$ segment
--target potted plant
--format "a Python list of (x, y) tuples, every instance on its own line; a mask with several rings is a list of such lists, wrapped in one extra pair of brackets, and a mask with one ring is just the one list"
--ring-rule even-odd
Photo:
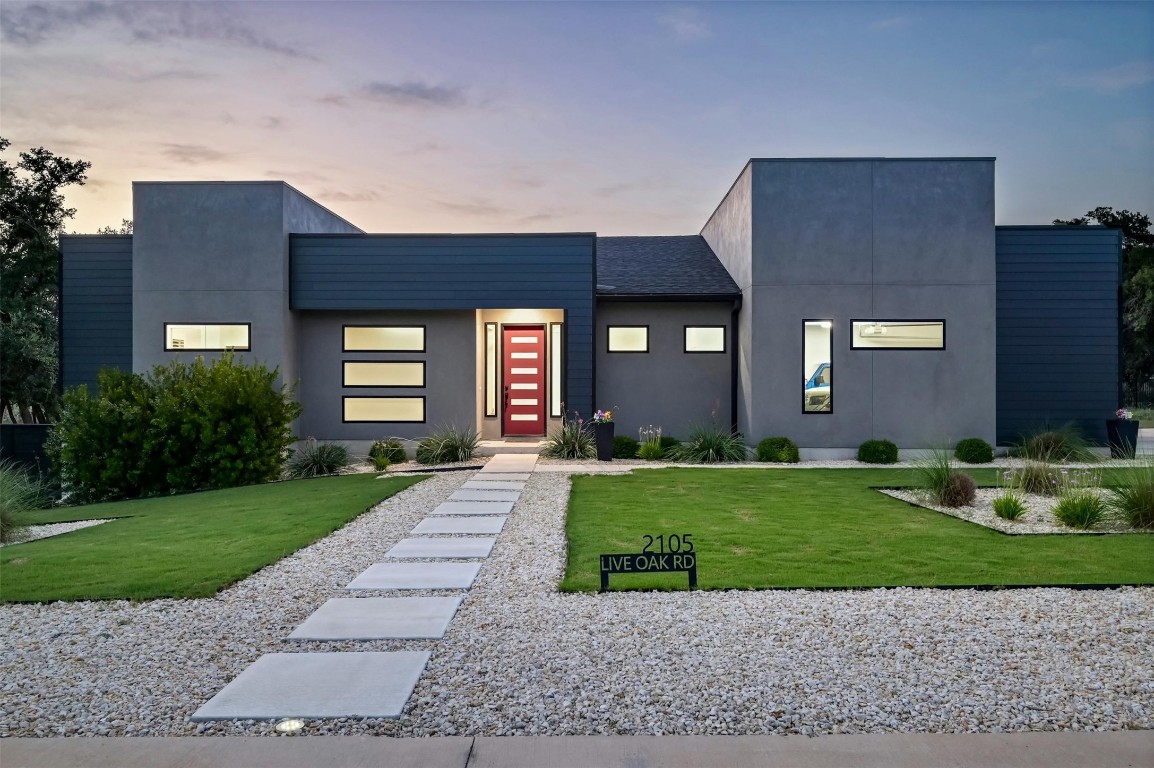
[(1135, 458), (1138, 435), (1139, 422), (1133, 418), (1132, 412), (1123, 408), (1116, 410), (1115, 419), (1106, 420), (1107, 438), (1112, 458), (1122, 458), (1131, 459)]
[(598, 461), (612, 461), (614, 444), (614, 426), (612, 410), (597, 410), (592, 418)]

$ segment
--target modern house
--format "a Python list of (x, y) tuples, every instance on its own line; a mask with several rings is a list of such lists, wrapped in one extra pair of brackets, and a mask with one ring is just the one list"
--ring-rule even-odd
[(593, 233), (451, 235), (366, 233), (282, 182), (138, 182), (133, 185), (135, 231), (131, 236), (68, 236), (61, 238), (62, 376), (64, 385), (93, 384), (102, 365), (142, 371), (173, 359), (230, 350), (279, 368), (304, 407), (297, 434), (354, 443), (387, 436), (420, 437), (440, 425), (475, 426), (485, 439), (542, 435), (565, 414), (613, 408), (621, 435), (652, 423), (677, 436), (697, 422), (735, 428), (753, 442), (770, 435), (788, 435), (813, 457), (845, 452), (874, 437), (915, 449), (975, 436), (1005, 444), (1036, 425), (1077, 422), (1090, 438), (1104, 440), (1104, 422), (1119, 405), (1120, 231), (1098, 227), (994, 226), (994, 158), (751, 159), (697, 236), (599, 237)]

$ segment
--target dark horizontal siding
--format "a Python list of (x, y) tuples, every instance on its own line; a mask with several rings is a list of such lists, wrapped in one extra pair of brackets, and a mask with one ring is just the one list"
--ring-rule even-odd
[(567, 408), (589, 412), (593, 404), (593, 356), (594, 236), (581, 234), (571, 235), (317, 235), (290, 235), (291, 307), (295, 310), (391, 310), (552, 308), (566, 310)]
[(106, 367), (132, 370), (132, 236), (65, 236), (61, 238), (61, 381), (65, 388), (85, 383), (94, 392), (99, 369)]
[(998, 227), (996, 233), (997, 287), (997, 434), (999, 444), (1015, 443), (1024, 434), (1046, 425), (1075, 424), (1090, 440), (1105, 441), (1105, 422), (1117, 407), (1120, 392), (1119, 299), (1121, 240), (1120, 231), (1094, 227)]

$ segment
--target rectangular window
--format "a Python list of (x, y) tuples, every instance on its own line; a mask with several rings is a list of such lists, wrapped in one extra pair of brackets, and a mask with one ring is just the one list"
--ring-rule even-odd
[(607, 351), (613, 353), (648, 353), (648, 326), (608, 326)]
[(563, 325), (559, 323), (550, 323), (550, 416), (560, 418), (563, 414), (562, 410), (563, 394), (563, 366), (564, 356)]
[(417, 361), (389, 362), (345, 361), (343, 365), (343, 387), (425, 387), (425, 363)]
[(832, 368), (831, 363), (832, 341), (832, 321), (826, 320), (804, 320), (803, 350), (804, 368), (803, 413), (832, 413)]
[(189, 350), (204, 351), (220, 351), (227, 350), (250, 351), (250, 324), (183, 324), (165, 323), (165, 351)]
[(853, 320), (852, 325), (851, 349), (912, 349), (935, 350), (945, 349), (945, 329), (943, 320)]
[(485, 323), (485, 385), (485, 417), (497, 417), (497, 323)]
[(343, 421), (348, 422), (400, 422), (421, 423), (425, 422), (425, 397), (343, 397)]
[(684, 330), (684, 353), (725, 353), (725, 326), (686, 326)]
[(425, 352), (425, 326), (343, 326), (343, 351), (416, 352)]

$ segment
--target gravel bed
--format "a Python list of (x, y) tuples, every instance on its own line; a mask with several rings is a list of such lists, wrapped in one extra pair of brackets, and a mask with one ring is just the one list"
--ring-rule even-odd
[[(797, 463), (784, 463), (751, 461), (730, 463), (700, 464), (659, 460), (654, 461), (614, 459), (610, 462), (600, 462), (594, 459), (575, 460), (540, 457), (536, 471), (547, 471), (582, 473), (598, 470), (620, 472), (636, 469), (677, 467), (684, 468), (736, 468), (770, 470), (777, 469), (867, 469), (916, 468), (921, 464), (916, 460), (899, 461), (893, 464), (873, 464), (851, 459), (827, 460), (803, 460)], [(1019, 468), (1025, 464), (1024, 459), (1001, 456), (988, 463), (973, 464), (952, 460), (952, 466), (961, 469)], [(1063, 462), (1061, 467), (1072, 468), (1092, 468), (1131, 467), (1139, 465), (1150, 457), (1144, 457), (1136, 460), (1122, 460), (1108, 459), (1092, 463)]]
[(15, 544), (24, 543), (50, 537), (110, 522), (113, 519), (95, 519), (79, 521), (31, 526), (27, 526), (19, 530), (19, 540), (6, 543), (0, 543), (0, 547), (9, 546)]
[(556, 592), (567, 552), (563, 525), (569, 478), (561, 473), (534, 474), (444, 640), (358, 643), (285, 643), (282, 639), (319, 605), (375, 560), (472, 473), (437, 475), (398, 495), (331, 536), (208, 600), (3, 606), (0, 652), (0, 730), (12, 735), (207, 735), (272, 734), (269, 722), (189, 724), (185, 718), (265, 651), (431, 649), (433, 656), (400, 720), (309, 720), (303, 732), (410, 736), (538, 734), (701, 734), (1150, 729), (1154, 721), (1154, 588), (1091, 591), (1036, 589), (991, 591), (923, 589), (566, 594)]
[(931, 502), (923, 492), (898, 489), (878, 489), (882, 493), (909, 503), (1013, 535), (1044, 534), (1099, 534), (1103, 533), (1148, 534), (1148, 532), (1134, 529), (1123, 519), (1108, 512), (1101, 522), (1089, 529), (1072, 528), (1061, 523), (1052, 512), (1057, 500), (1053, 497), (1030, 493), (1019, 493), (1027, 512), (1015, 521), (1006, 520), (997, 516), (993, 508), (994, 499), (1001, 496), (1005, 491), (997, 488), (978, 488), (973, 504), (954, 508), (942, 506)]

